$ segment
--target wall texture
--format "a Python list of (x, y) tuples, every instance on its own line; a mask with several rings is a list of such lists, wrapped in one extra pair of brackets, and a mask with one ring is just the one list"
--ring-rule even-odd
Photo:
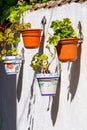
[[(47, 9), (43, 9), (43, 8), (36, 11), (29, 11), (25, 12), (25, 19), (24, 17), (25, 22), (29, 22), (28, 21), (32, 23), (32, 27), (40, 28), (42, 27), (41, 22), (41, 21), (44, 15), (45, 16), (47, 21), (46, 23), (45, 30), (45, 37), (41, 37), (41, 43), (45, 45), (48, 36), (48, 32), (50, 32), (51, 31), (49, 27), (52, 20), (59, 19), (61, 19), (65, 17), (69, 17), (71, 20), (75, 29), (78, 33), (77, 26), (79, 21), (81, 22), (82, 28), (82, 32), (84, 36), (84, 38), (83, 42), (78, 48), (78, 60), (72, 63), (66, 62), (68, 63), (61, 63), (61, 69), (62, 67), (61, 75), (58, 86), (57, 92), (55, 97), (49, 99), (49, 97), (45, 97), (41, 96), (37, 81), (35, 77), (34, 72), (30, 66), (30, 62), (32, 57), (34, 53), (38, 52), (39, 48), (35, 49), (28, 49), (24, 48), (25, 63), (22, 66), (20, 72), (17, 76), (16, 80), (17, 92), (17, 130), (86, 130), (87, 128), (87, 102), (86, 104), (87, 98), (87, 67), (86, 69), (87, 64), (87, 60), (86, 56), (87, 52), (86, 48), (87, 46), (87, 23), (86, 25), (87, 17), (87, 2), (83, 2), (85, 3), (76, 3), (66, 4), (60, 7), (58, 7)], [(18, 47), (19, 51), (20, 53), (23, 46), (24, 47), (23, 44), (22, 38), (21, 37), (21, 41)], [(51, 68), (53, 68), (50, 70), (54, 70), (55, 66), (58, 62), (56, 58)], [(14, 128), (11, 128), (11, 130), (14, 130)]]
[[(87, 37), (85, 36), (87, 35), (86, 30), (87, 26), (86, 22), (87, 14), (86, 15), (87, 7), (87, 2), (86, 2), (82, 4), (73, 3), (64, 5), (60, 7), (57, 7), (49, 9), (42, 9), (35, 11), (30, 12), (30, 11), (25, 12), (25, 22), (29, 21), (32, 23), (32, 27), (37, 27), (35, 28), (41, 27), (41, 21), (43, 17), (44, 16), (45, 16), (47, 21), (45, 29), (45, 39), (44, 44), (46, 44), (46, 41), (48, 36), (48, 32), (50, 32), (49, 26), (52, 20), (59, 19), (66, 17), (70, 18), (77, 32), (78, 32), (77, 27), (79, 21), (81, 22), (82, 26), (82, 32), (84, 36), (84, 38), (83, 42), (78, 48), (78, 60), (72, 63), (66, 62), (68, 63), (61, 63), (61, 67), (62, 69), (57, 92), (56, 96), (50, 99), (50, 105), (49, 102), (49, 97), (43, 97), (40, 95), (40, 91), (35, 76), (34, 78), (34, 73), (32, 69), (29, 65), (32, 57), (34, 53), (38, 52), (38, 49), (24, 49), (25, 62), (23, 66), (22, 67), (21, 72), (23, 75), (21, 78), (20, 74), (17, 79), (17, 85), (19, 80), (21, 85), (18, 85), (17, 90), (18, 93), (18, 87), (20, 90), (18, 94), (17, 92), (17, 130), (47, 130), (47, 129), (54, 130), (78, 130), (76, 129), (82, 130), (86, 130), (87, 128), (87, 121), (86, 123), (87, 117), (87, 103), (86, 105), (87, 96), (86, 92), (87, 88), (86, 82), (87, 82), (86, 78), (87, 78), (86, 64), (87, 64), (86, 56), (85, 56), (87, 52), (85, 48), (87, 47), (86, 41)], [(20, 51), (22, 46), (23, 48), (23, 45), (22, 40), (19, 47)], [(41, 42), (43, 42), (43, 38), (41, 36)], [(54, 68), (54, 64), (52, 67)]]

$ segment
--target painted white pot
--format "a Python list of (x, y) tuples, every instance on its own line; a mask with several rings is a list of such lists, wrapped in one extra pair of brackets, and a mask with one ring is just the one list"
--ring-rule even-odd
[(21, 56), (4, 56), (2, 59), (5, 66), (5, 70), (7, 74), (17, 74), (19, 71), (22, 63), (22, 59)]
[(37, 78), (41, 93), (42, 96), (55, 96), (58, 84), (59, 74), (57, 73), (51, 73), (47, 74), (39, 73), (41, 74), (36, 74), (36, 78)]

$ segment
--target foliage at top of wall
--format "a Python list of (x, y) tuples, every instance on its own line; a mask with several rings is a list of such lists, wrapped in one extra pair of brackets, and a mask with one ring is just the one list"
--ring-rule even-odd
[(20, 17), (20, 13), (21, 14), (28, 9), (30, 9), (28, 8), (32, 5), (33, 6), (37, 3), (43, 3), (48, 1), (50, 0), (1, 0), (0, 3), (0, 10), (1, 8), (0, 15), (0, 24), (2, 24), (10, 21), (12, 23), (16, 22)]
[[(16, 5), (18, 0), (0, 0), (0, 17), (4, 14), (3, 11), (6, 10), (12, 6)], [(1, 19), (0, 18), (0, 20), (1, 20)]]
[[(29, 5), (25, 2), (23, 2), (23, 3), (12, 6), (7, 7), (9, 8), (4, 9), (1, 16), (0, 17), (0, 24), (6, 23), (5, 24), (10, 22), (11, 23), (15, 23), (18, 19), (19, 21), (20, 15), (21, 14), (26, 10), (29, 9)], [(5, 8), (5, 7), (4, 6), (4, 8)]]
[[(18, 19), (21, 12), (19, 8), (20, 8), (20, 4), (18, 3), (21, 3), (23, 5), (24, 9), (24, 11), (22, 7), (21, 10), (22, 8), (22, 14), (26, 9), (25, 5), (26, 6), (27, 5), (27, 7), (30, 6), (34, 7), (35, 10), (39, 8), (40, 7), (40, 8), (42, 7), (46, 7), (46, 5), (49, 9), (52, 5), (52, 7), (57, 6), (64, 5), (62, 4), (73, 2), (72, 0), (68, 1), (64, 2), (66, 1), (59, 0), (61, 1), (51, 0), (0, 0), (0, 24), (2, 24), (12, 17), (13, 14), (11, 13), (14, 12), (14, 16), (15, 18), (15, 14), (18, 13), (18, 16), (17, 17)], [(78, 1), (74, 1), (77, 2), (81, 3), (87, 0), (76, 0)], [(40, 6), (38, 7), (38, 4), (41, 4), (41, 7)], [(26, 4), (24, 4), (25, 2)]]

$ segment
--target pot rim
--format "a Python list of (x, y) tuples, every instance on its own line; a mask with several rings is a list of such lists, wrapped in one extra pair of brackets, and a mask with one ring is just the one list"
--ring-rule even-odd
[(18, 60), (23, 58), (19, 55), (15, 56), (4, 56), (3, 55), (2, 60), (16, 60), (14, 59)]
[(37, 79), (42, 79), (45, 78), (43, 79), (55, 78), (59, 78), (59, 76), (58, 72), (53, 72), (55, 73), (37, 73), (36, 76)]
[(78, 42), (79, 38), (77, 37), (73, 37), (75, 38), (64, 38), (60, 39), (60, 42), (59, 40), (57, 47), (59, 45), (63, 45), (74, 44), (78, 44)]
[(17, 56), (3, 56), (2, 59), (3, 63), (8, 64), (13, 63), (18, 64), (22, 63), (22, 59), (23, 60), (21, 56), (19, 55)]
[(21, 30), (21, 32), (30, 31), (42, 31), (44, 29), (38, 28), (31, 28), (27, 29)]

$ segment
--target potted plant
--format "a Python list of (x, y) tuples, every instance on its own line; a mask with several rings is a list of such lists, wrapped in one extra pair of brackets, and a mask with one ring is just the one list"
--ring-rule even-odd
[(65, 18), (62, 20), (58, 20), (52, 21), (50, 27), (53, 31), (53, 34), (49, 36), (48, 41), (46, 41), (50, 44), (53, 44), (56, 48), (58, 55), (59, 60), (63, 62), (70, 61), (75, 61), (77, 58), (77, 46), (78, 40), (77, 33), (75, 31), (69, 18)]
[(2, 28), (2, 30), (0, 30), (0, 60), (2, 60), (5, 65), (5, 69), (7, 74), (15, 74), (19, 71), (22, 60), (22, 58), (18, 53), (17, 49), (17, 45), (20, 40), (20, 38), (16, 35), (17, 33), (17, 31), (11, 23), (11, 26)]
[[(29, 23), (24, 23), (24, 22), (23, 20), (21, 24), (20, 21), (20, 17), (23, 17), (23, 13), (30, 8), (30, 7), (29, 3), (25, 2), (26, 1), (20, 2), (18, 0), (18, 4), (14, 6), (12, 6), (8, 8), (7, 8), (3, 11), (1, 16), (0, 17), (0, 25), (5, 25), (8, 26), (9, 24), (13, 24), (18, 26), (16, 27), (20, 30), (16, 30), (21, 32), (23, 37), (24, 47), (29, 48), (35, 48), (39, 46), (40, 42), (40, 38), (42, 29), (31, 29), (31, 24)], [(1, 26), (0, 27), (1, 30)]]
[(24, 24), (24, 21), (22, 21), (22, 23), (18, 25), (18, 31), (19, 29), (22, 34), (24, 46), (26, 48), (38, 48), (40, 44), (40, 40), (42, 29), (38, 28), (31, 28), (31, 23), (27, 22), (29, 23)]
[[(20, 22), (20, 18), (24, 12), (24, 11), (28, 10), (30, 6), (29, 5), (27, 2), (24, 1), (19, 3), (19, 2), (15, 5), (10, 5), (9, 8), (5, 8), (6, 6), (4, 7), (2, 13), (1, 11), (0, 20), (0, 60), (4, 60), (3, 61), (5, 65), (5, 69), (7, 74), (14, 74), (19, 71), (21, 63), (23, 59), (22, 60), (22, 56), (19, 55), (17, 50), (17, 46), (20, 40), (19, 36), (18, 35), (19, 31), (16, 29), (18, 29), (17, 25), (21, 25), (19, 24)], [(26, 27), (26, 24), (25, 25)]]
[(35, 48), (39, 47), (41, 34), (42, 29), (36, 28), (38, 29), (31, 29), (31, 24), (29, 23), (24, 23), (24, 22), (23, 20), (21, 24), (20, 22), (20, 18), (23, 17), (23, 13), (30, 8), (30, 6), (29, 2), (23, 1), (22, 2), (20, 1), (20, 2), (18, 1), (17, 5), (11, 6), (9, 8), (5, 8), (4, 12), (3, 10), (1, 17), (0, 15), (0, 25), (7, 25), (8, 27), (8, 24), (15, 24), (20, 27), (17, 28), (22, 30), (17, 30), (21, 32), (23, 37), (24, 47), (29, 48)]
[[(51, 58), (52, 58), (50, 62), (47, 55), (48, 54), (43, 53), (43, 54), (38, 53), (34, 54), (33, 58), (32, 58), (30, 66), (31, 66), (36, 73), (36, 77), (39, 85), (40, 91), (42, 96), (55, 96), (56, 92), (56, 90), (58, 86), (59, 73), (58, 71), (54, 72), (51, 72), (50, 70), (50, 66), (52, 62), (55, 58), (56, 54), (56, 51), (54, 51), (54, 55), (52, 52), (51, 54)], [(47, 48), (50, 50), (48, 46)]]

